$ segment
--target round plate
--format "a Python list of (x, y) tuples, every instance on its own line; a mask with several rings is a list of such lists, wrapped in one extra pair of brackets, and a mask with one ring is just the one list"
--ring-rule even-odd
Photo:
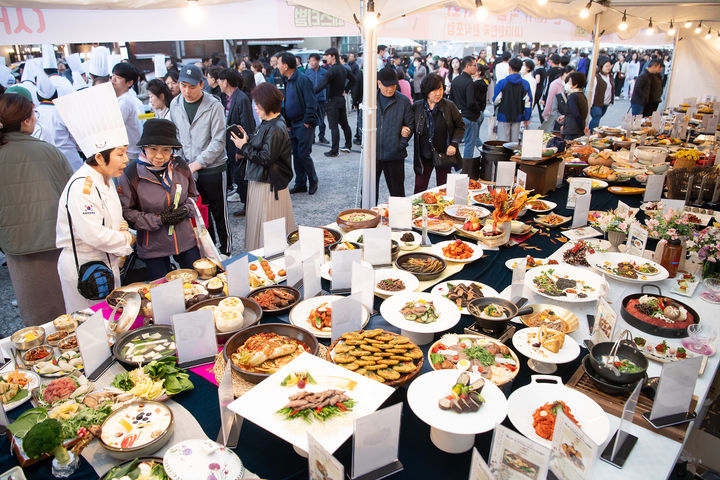
[(492, 203), (485, 203), (480, 201), (479, 199), (481, 196), (486, 194), (488, 192), (484, 192), (472, 196), (471, 198), (473, 202), (473, 203), (485, 206), (485, 207), (489, 207), (494, 208), (494, 204)]
[(531, 326), (527, 324), (527, 320), (534, 315), (545, 310), (552, 310), (555, 315), (564, 321), (568, 329), (565, 333), (570, 333), (577, 330), (579, 326), (579, 319), (575, 314), (568, 310), (556, 305), (546, 304), (536, 304), (528, 306), (533, 308), (533, 312), (515, 318), (527, 326)]
[[(518, 263), (526, 257), (519, 257), (517, 258), (508, 259), (505, 263), (506, 268), (511, 269), (509, 270), (514, 270)], [(547, 264), (548, 258), (537, 258), (533, 257), (535, 262), (541, 262), (541, 264), (535, 266), (546, 266)], [(533, 267), (526, 267), (526, 272), (530, 268), (535, 268)]]
[(290, 302), (288, 306), (272, 309), (264, 308), (261, 306), (264, 315), (268, 316), (272, 316), (286, 313), (300, 301), (301, 295), (297, 289), (286, 285), (273, 285), (275, 286), (261, 287), (253, 291), (247, 296), (252, 300), (257, 302), (255, 299), (256, 296), (266, 291), (275, 289), (283, 291), (288, 293), (295, 298)]
[[(508, 402), (501, 390), (490, 381), (486, 381), (480, 393), (486, 402), (476, 412), (458, 413), (453, 410), (441, 410), (438, 404), (439, 400), (452, 393), (451, 389), (455, 385), (460, 372), (454, 369), (432, 371), (424, 374), (415, 379), (410, 385), (407, 392), (407, 398), (409, 406), (422, 421), (431, 426), (450, 433), (468, 435), (482, 433), (494, 429), (496, 425), (504, 420), (508, 412)], [(471, 382), (481, 378), (479, 374), (471, 373)]]
[[(53, 373), (47, 373), (43, 374), (38, 371), (39, 367), (38, 364), (33, 364), (31, 368), (35, 373), (39, 375), (43, 378), (57, 378), (61, 377), (66, 376), (73, 372), (74, 370), (66, 371), (68, 370), (61, 370), (57, 372)], [(81, 362), (81, 364), (75, 367), (75, 370), (82, 371), (84, 371), (84, 367)], [(73, 351), (73, 358), (80, 357), (79, 351)], [(59, 359), (60, 355), (53, 357), (50, 361)]]
[[(399, 245), (400, 250), (407, 251), (411, 251), (417, 249), (420, 245), (422, 237), (419, 233), (412, 231), (403, 231), (399, 232), (391, 232), (391, 239), (397, 241)], [(399, 239), (407, 233), (411, 234), (413, 237), (413, 242), (404, 242)]]
[(450, 262), (461, 263), (468, 263), (472, 262), (481, 258), (483, 254), (483, 250), (480, 246), (476, 244), (472, 244), (468, 242), (463, 242), (473, 250), (471, 257), (464, 259), (456, 259), (449, 257), (444, 254), (442, 249), (456, 242), (455, 240), (449, 240), (434, 244), (432, 247), (432, 252), (445, 260)]
[[(381, 269), (375, 270), (375, 294), (389, 296), (397, 295), (397, 294), (415, 291), (419, 286), (419, 281), (416, 276), (409, 272), (393, 268), (387, 268), (385, 269)], [(405, 288), (403, 290), (395, 291), (391, 291), (380, 289), (377, 285), (382, 279), (399, 279), (405, 284)]]
[(485, 208), (480, 206), (456, 205), (454, 204), (446, 206), (444, 210), (447, 215), (467, 221), (472, 216), (481, 219), (489, 216), (491, 212)]
[[(459, 321), (461, 316), (460, 311), (455, 304), (446, 298), (441, 296), (423, 292), (414, 292), (395, 295), (389, 298), (382, 303), (380, 307), (380, 313), (387, 322), (396, 327), (409, 332), (420, 333), (433, 333), (447, 330), (455, 326)], [(435, 322), (425, 324), (407, 320), (399, 312), (407, 302), (422, 300), (428, 302), (432, 301), (439, 316)]]
[(557, 203), (546, 200), (538, 200), (548, 205), (549, 209), (537, 209), (531, 208), (528, 203), (528, 210), (529, 210), (536, 213), (546, 213), (551, 211), (555, 208), (557, 207)]
[[(332, 281), (332, 273), (331, 275), (332, 261), (328, 261), (320, 266), (320, 273), (322, 278), (328, 281)], [(368, 262), (361, 260), (361, 264), (372, 269), (372, 265)]]
[(513, 335), (512, 342), (517, 351), (529, 358), (545, 363), (558, 364), (568, 363), (577, 358), (580, 353), (580, 346), (569, 335), (565, 335), (564, 344), (557, 354), (543, 347), (533, 347), (528, 339), (529, 335), (533, 333), (537, 335), (540, 327), (528, 327), (519, 330)]
[[(439, 295), (446, 298), (451, 287), (462, 284), (467, 286), (472, 285), (477, 285), (482, 291), (484, 297), (495, 297), (499, 295), (495, 289), (479, 282), (468, 280), (459, 280), (455, 281), (443, 281), (434, 286), (430, 293), (435, 295)], [(466, 307), (459, 307), (460, 312), (463, 314), (469, 314)]]
[[(27, 385), (23, 389), (27, 391), (23, 398), (3, 404), (4, 410), (9, 411), (23, 404), (32, 398), (31, 392), (34, 388), (39, 387), (42, 382), (40, 377), (36, 372), (25, 369), (18, 369), (18, 372), (25, 374), (29, 381)], [(0, 376), (5, 380), (9, 374), (15, 371), (12, 367), (8, 366), (2, 373)]]
[(360, 237), (366, 232), (372, 229), (358, 229), (347, 232), (343, 237), (342, 240), (345, 241), (357, 243), (363, 245), (363, 242), (358, 242), (358, 238)]
[[(316, 338), (331, 338), (331, 329), (321, 330), (316, 328), (307, 320), (312, 310), (317, 308), (324, 303), (332, 304), (332, 302), (346, 297), (338, 295), (323, 295), (306, 299), (299, 303), (290, 311), (289, 318), (290, 323), (296, 326), (307, 330), (313, 334)], [(361, 328), (365, 327), (369, 320), (369, 315), (366, 308), (362, 306)]]
[[(604, 273), (613, 279), (625, 282), (643, 284), (641, 283), (658, 282), (667, 279), (669, 275), (668, 271), (661, 265), (651, 260), (638, 256), (615, 252), (598, 252), (586, 256), (589, 263), (595, 269)], [(640, 265), (647, 263), (655, 267), (658, 271), (654, 274), (644, 274), (637, 272), (637, 278), (634, 279), (620, 276), (613, 272), (612, 268), (621, 262), (628, 262)]]
[[(529, 289), (538, 294), (557, 301), (573, 303), (581, 303), (597, 300), (603, 287), (603, 279), (598, 275), (586, 269), (572, 266), (565, 264), (558, 264), (532, 268), (526, 272), (524, 283)], [(541, 292), (532, 280), (543, 273), (546, 272), (555, 280), (561, 277), (576, 280), (578, 284), (575, 289), (588, 295), (584, 298), (577, 297), (571, 298), (565, 295), (561, 296), (554, 296)], [(589, 287), (586, 291), (583, 286)]]
[[(552, 442), (537, 435), (533, 427), (533, 413), (544, 404), (558, 400), (562, 401), (567, 405), (585, 433), (598, 445), (603, 445), (609, 434), (609, 421), (607, 415), (597, 403), (587, 396), (563, 385), (559, 377), (554, 376), (532, 375), (530, 384), (515, 390), (508, 399), (508, 417), (516, 429), (523, 435), (539, 444), (551, 448)], [(551, 379), (553, 383), (538, 383), (539, 379)]]
[(563, 219), (562, 222), (558, 223), (551, 224), (545, 222), (543, 217), (539, 216), (534, 218), (534, 221), (539, 224), (546, 227), (552, 228), (561, 226), (566, 224), (572, 220), (572, 217), (568, 217), (560, 215), (557, 215)]
[(592, 184), (591, 189), (593, 191), (603, 189), (608, 187), (608, 183), (606, 181), (590, 177), (570, 177), (565, 180), (569, 182), (571, 180), (580, 178), (581, 179), (588, 179), (588, 178), (592, 180)]

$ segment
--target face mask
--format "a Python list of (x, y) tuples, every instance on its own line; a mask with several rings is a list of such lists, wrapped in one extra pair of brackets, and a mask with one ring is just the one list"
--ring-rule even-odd
[(564, 91), (567, 93), (571, 92), (572, 88), (571, 84), (569, 82), (564, 84)]

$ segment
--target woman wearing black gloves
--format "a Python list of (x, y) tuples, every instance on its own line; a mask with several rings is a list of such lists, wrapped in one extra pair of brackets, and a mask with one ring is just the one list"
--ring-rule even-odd
[(170, 255), (178, 262), (181, 268), (191, 268), (194, 261), (201, 257), (190, 220), (194, 207), (190, 200), (197, 200), (198, 194), (191, 171), (182, 159), (173, 155), (173, 150), (182, 147), (176, 136), (176, 127), (171, 121), (162, 119), (151, 119), (146, 122), (138, 144), (143, 150), (137, 161), (130, 164), (121, 176), (118, 191), (125, 219), (137, 230), (137, 253), (147, 266), (147, 278), (151, 280), (163, 277), (171, 270)]

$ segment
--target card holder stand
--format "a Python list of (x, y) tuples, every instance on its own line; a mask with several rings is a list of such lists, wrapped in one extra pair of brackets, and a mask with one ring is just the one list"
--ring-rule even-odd
[[(622, 444), (617, 451), (615, 456), (613, 459), (612, 454), (613, 450), (619, 431), (616, 431), (608, 444), (601, 454), (600, 459), (620, 469), (622, 468), (638, 439), (637, 437), (626, 432), (626, 436)], [(548, 480), (552, 477), (548, 476)]]
[(391, 268), (393, 267), (392, 263), (388, 263), (386, 264), (382, 264), (372, 265), (372, 268), (375, 270), (380, 269)]
[(108, 368), (115, 362), (115, 358), (112, 356), (110, 356), (94, 371), (87, 375), (88, 380), (92, 382), (97, 381)]
[(589, 329), (589, 331), (592, 332), (593, 330), (594, 325), (595, 321), (595, 316), (591, 314), (589, 314), (588, 313), (587, 318)]
[(217, 360), (215, 355), (207, 357), (201, 358), (187, 362), (182, 363), (178, 363), (178, 368), (186, 369), (196, 367), (201, 365), (212, 364)]
[(392, 230), (390, 231), (397, 232), (404, 232), (411, 231), (414, 229), (410, 228), (406, 228), (394, 227), (390, 229)]
[(658, 429), (689, 422), (694, 420), (698, 415), (694, 412), (680, 413), (653, 419), (650, 419), (650, 412), (645, 412), (642, 416), (653, 428)]
[(351, 292), (351, 288), (340, 288), (338, 289), (330, 289), (330, 294), (337, 295), (349, 295)]
[(279, 252), (275, 254), (268, 256), (263, 256), (264, 259), (270, 261), (277, 259), (284, 256), (284, 250), (283, 252)]
[(403, 464), (398, 460), (397, 460), (389, 464), (379, 468), (373, 471), (356, 477), (352, 477), (349, 473), (346, 476), (348, 480), (379, 480), (390, 476), (394, 474), (403, 470), (404, 468)]
[[(227, 443), (224, 446), (228, 448), (233, 449), (237, 448), (239, 438), (242, 428), (244, 418), (239, 415), (235, 414), (233, 420), (228, 437)], [(218, 444), (222, 445), (224, 441), (222, 428), (221, 428), (216, 441)]]

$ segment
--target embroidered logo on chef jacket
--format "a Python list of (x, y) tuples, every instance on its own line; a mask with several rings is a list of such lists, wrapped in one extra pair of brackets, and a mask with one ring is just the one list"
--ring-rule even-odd
[(89, 214), (95, 214), (96, 212), (93, 206), (94, 205), (85, 205), (83, 210), (82, 214), (86, 215)]

